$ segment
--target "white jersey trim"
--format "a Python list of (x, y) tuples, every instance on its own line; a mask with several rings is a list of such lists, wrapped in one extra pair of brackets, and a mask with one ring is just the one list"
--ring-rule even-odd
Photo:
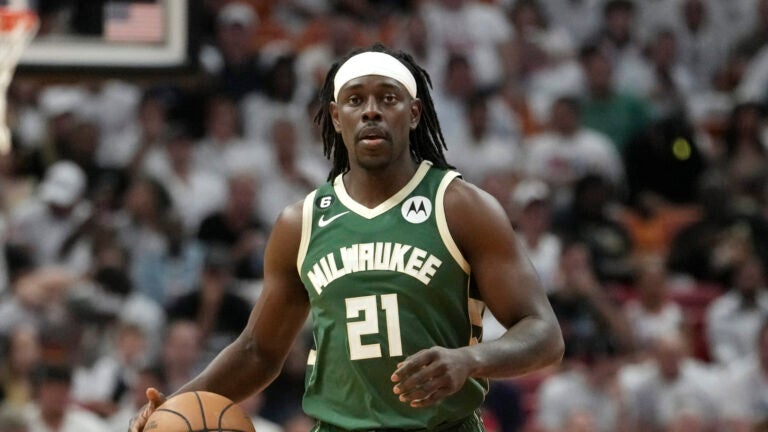
[(435, 217), (438, 230), (445, 246), (453, 258), (466, 274), (470, 274), (470, 265), (461, 252), (454, 240), (450, 232), (447, 221), (444, 205), (444, 198), (445, 192), (449, 184), (456, 178), (461, 175), (455, 171), (448, 171), (441, 181), (437, 190), (435, 200)]
[(426, 175), (432, 163), (428, 161), (422, 161), (414, 175), (405, 186), (392, 196), (374, 208), (369, 208), (359, 203), (349, 196), (346, 190), (342, 179), (342, 175), (338, 175), (334, 180), (333, 186), (337, 196), (342, 203), (353, 212), (369, 220), (386, 212), (397, 205), (415, 189)]
[(297, 269), (300, 275), (301, 273), (301, 269), (308, 250), (312, 227), (312, 217), (314, 200), (317, 190), (314, 190), (305, 197), (302, 209), (302, 219), (301, 236), (299, 248), (297, 256)]

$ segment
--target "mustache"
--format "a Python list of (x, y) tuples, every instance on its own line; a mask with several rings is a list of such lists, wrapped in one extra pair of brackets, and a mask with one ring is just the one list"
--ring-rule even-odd
[(389, 138), (389, 133), (384, 129), (380, 127), (376, 126), (367, 126), (358, 131), (357, 136), (358, 139), (371, 138), (371, 137), (380, 138)]

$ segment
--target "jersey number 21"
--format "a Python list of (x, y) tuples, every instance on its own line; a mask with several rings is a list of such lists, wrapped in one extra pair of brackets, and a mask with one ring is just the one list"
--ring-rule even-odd
[(385, 312), (386, 328), (388, 344), (388, 352), (390, 357), (402, 356), (402, 349), (397, 294), (385, 294), (378, 296), (374, 295), (346, 298), (346, 311), (347, 319), (359, 318), (362, 312), (364, 319), (360, 321), (347, 322), (347, 326), (350, 354), (351, 360), (358, 360), (382, 357), (381, 347), (379, 343), (363, 344), (361, 336), (380, 333), (378, 316), (379, 302), (381, 309)]

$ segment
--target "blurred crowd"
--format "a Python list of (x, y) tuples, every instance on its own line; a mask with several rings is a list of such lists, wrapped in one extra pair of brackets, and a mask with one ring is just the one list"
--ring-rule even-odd
[[(447, 159), (468, 179), (494, 195), (507, 211), (555, 309), (566, 339), (566, 358), (557, 368), (510, 380), (493, 381), (483, 412), (488, 431), (569, 431), (706, 432), (768, 430), (768, 119), (768, 0), (233, 0), (203, 0), (193, 33), (201, 40), (197, 68), (182, 77), (86, 75), (56, 83), (38, 75), (17, 73), (7, 93), (13, 148), (0, 161), (0, 432), (124, 432), (131, 414), (145, 402), (144, 389), (151, 384), (169, 394), (194, 375), (242, 330), (261, 288), (264, 243), (280, 210), (324, 182), (330, 170), (314, 120), (318, 90), (332, 62), (352, 49), (378, 41), (410, 53), (431, 75), (435, 104), (447, 145)], [(313, 424), (300, 410), (307, 351), (312, 343), (309, 332), (295, 346), (279, 378), (262, 393), (242, 403), (261, 432), (304, 432)], [(41, 36), (78, 27), (67, 1), (41, 10)], [(504, 331), (486, 311), (485, 339), (492, 339)]]

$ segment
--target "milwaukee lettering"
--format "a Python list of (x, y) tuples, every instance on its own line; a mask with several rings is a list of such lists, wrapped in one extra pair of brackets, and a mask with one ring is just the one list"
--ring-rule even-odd
[(341, 247), (336, 255), (332, 252), (321, 258), (315, 263), (307, 273), (308, 278), (317, 292), (321, 294), (323, 288), (327, 286), (332, 282), (348, 274), (365, 271), (394, 271), (414, 277), (425, 285), (429, 284), (436, 271), (442, 263), (440, 259), (419, 248), (398, 243), (384, 242), (356, 244), (347, 247)]

